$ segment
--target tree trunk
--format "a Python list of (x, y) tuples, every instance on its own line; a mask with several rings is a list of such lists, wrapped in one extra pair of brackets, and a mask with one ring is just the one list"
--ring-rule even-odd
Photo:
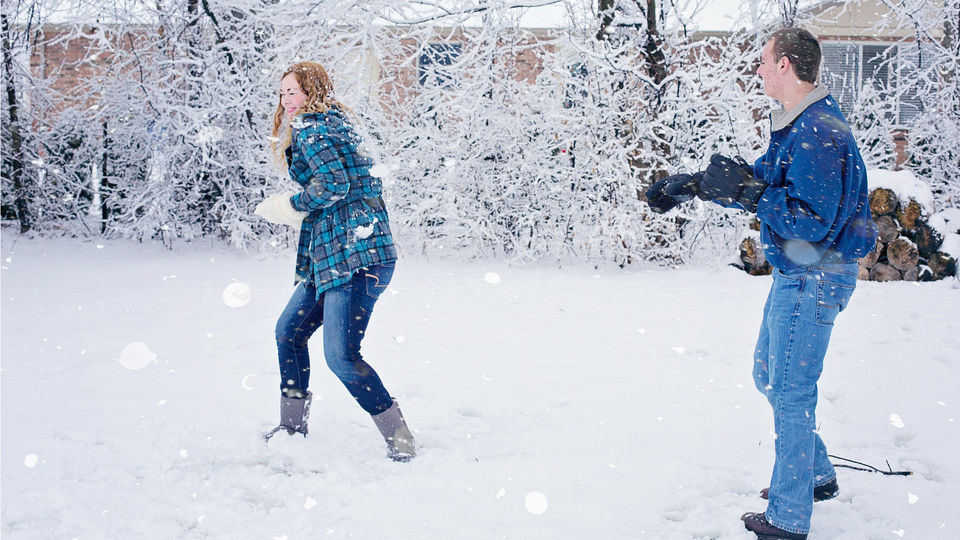
[(649, 66), (649, 74), (657, 85), (657, 106), (662, 96), (662, 88), (659, 87), (666, 78), (668, 74), (665, 57), (656, 22), (656, 17), (657, 9), (655, 0), (647, 0), (646, 16), (647, 20), (647, 37), (644, 47), (644, 54)]
[(112, 143), (109, 136), (107, 119), (102, 120), (102, 142), (103, 146), (101, 164), (100, 185), (99, 189), (100, 197), (101, 223), (100, 231), (102, 235), (107, 231), (107, 226), (110, 214), (110, 210), (109, 206), (112, 202), (112, 198), (114, 194), (113, 186), (108, 179), (108, 162), (110, 159), (110, 150)]
[(18, 107), (13, 72), (13, 59), (10, 36), (11, 31), (6, 14), (0, 13), (0, 29), (3, 35), (2, 42), (4, 67), (6, 80), (4, 81), (8, 100), (8, 113), (9, 123), (8, 128), (11, 135), (11, 149), (10, 156), (3, 156), (9, 168), (14, 191), (15, 208), (20, 225), (20, 232), (24, 233), (30, 230), (32, 225), (27, 196), (23, 183), (23, 142), (20, 132)]
[(598, 5), (598, 12), (600, 19), (600, 27), (595, 37), (599, 41), (605, 41), (608, 37), (608, 32), (614, 18), (615, 13), (614, 6), (614, 0), (599, 0)]
[(780, 0), (779, 5), (782, 24), (783, 22), (783, 28), (788, 28), (794, 26), (798, 8), (798, 0)]

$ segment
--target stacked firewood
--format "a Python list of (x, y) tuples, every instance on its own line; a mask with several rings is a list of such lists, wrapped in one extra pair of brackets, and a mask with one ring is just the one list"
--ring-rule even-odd
[[(881, 187), (870, 191), (869, 202), (872, 214), (878, 229), (878, 236), (875, 249), (859, 261), (859, 276), (860, 280), (889, 281), (893, 280), (926, 281), (938, 280), (957, 274), (957, 262), (954, 257), (940, 249), (943, 242), (943, 236), (929, 224), (929, 216), (924, 215), (922, 206), (912, 198), (902, 202), (893, 190)], [(754, 234), (743, 239), (740, 245), (740, 264), (734, 265), (753, 275), (765, 275), (771, 273), (771, 267), (765, 259), (759, 240)], [(759, 223), (754, 219), (751, 229), (759, 230)]]
[(878, 237), (875, 250), (859, 261), (859, 279), (879, 281), (904, 280), (911, 281), (925, 281), (938, 280), (956, 274), (956, 260), (948, 254), (939, 250), (943, 241), (943, 236), (928, 223), (929, 217), (924, 215), (920, 204), (914, 198), (903, 202), (892, 189), (878, 188), (870, 192), (869, 201), (871, 212), (878, 229)]
[[(739, 248), (739, 256), (740, 264), (733, 263), (735, 266), (747, 272), (752, 275), (768, 275), (772, 273), (772, 267), (766, 259), (758, 234), (755, 233), (744, 238), (741, 242)], [(750, 228), (755, 231), (760, 231), (760, 222), (754, 217), (751, 221)]]

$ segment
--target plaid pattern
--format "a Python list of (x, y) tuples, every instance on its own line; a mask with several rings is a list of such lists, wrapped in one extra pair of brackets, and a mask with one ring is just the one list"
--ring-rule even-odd
[(297, 116), (292, 122), (291, 150), (288, 155), (289, 175), (304, 189), (291, 198), (291, 205), (299, 211), (310, 212), (301, 225), (297, 255), (295, 283), (312, 280), (317, 289), (317, 298), (324, 291), (347, 283), (358, 269), (395, 261), (397, 256), (390, 229), (386, 209), (383, 203), (381, 181), (368, 173), (373, 160), (357, 151), (361, 141), (342, 112), (335, 108), (325, 113), (310, 113)]

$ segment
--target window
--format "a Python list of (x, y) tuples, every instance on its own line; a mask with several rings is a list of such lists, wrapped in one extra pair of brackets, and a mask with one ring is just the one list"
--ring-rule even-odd
[(460, 56), (462, 45), (446, 43), (429, 43), (419, 58), (418, 78), (420, 86), (433, 85), (449, 89), (454, 87), (454, 81), (451, 68)]
[(882, 95), (892, 99), (899, 94), (899, 99), (895, 107), (898, 123), (905, 125), (910, 123), (919, 112), (920, 103), (916, 95), (915, 83), (919, 53), (909, 45), (844, 42), (822, 43), (823, 62), (821, 79), (838, 101), (844, 114), (850, 116), (865, 84), (870, 84)]

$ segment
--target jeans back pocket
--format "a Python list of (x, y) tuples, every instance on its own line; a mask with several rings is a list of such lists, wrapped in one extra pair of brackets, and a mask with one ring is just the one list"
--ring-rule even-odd
[(366, 292), (368, 296), (375, 299), (379, 297), (388, 286), (392, 278), (394, 270), (394, 265), (390, 262), (389, 264), (379, 265), (360, 270), (364, 273)]
[(845, 309), (855, 289), (855, 285), (843, 284), (825, 280), (819, 280), (817, 292), (817, 322), (826, 325), (833, 325), (838, 314)]

